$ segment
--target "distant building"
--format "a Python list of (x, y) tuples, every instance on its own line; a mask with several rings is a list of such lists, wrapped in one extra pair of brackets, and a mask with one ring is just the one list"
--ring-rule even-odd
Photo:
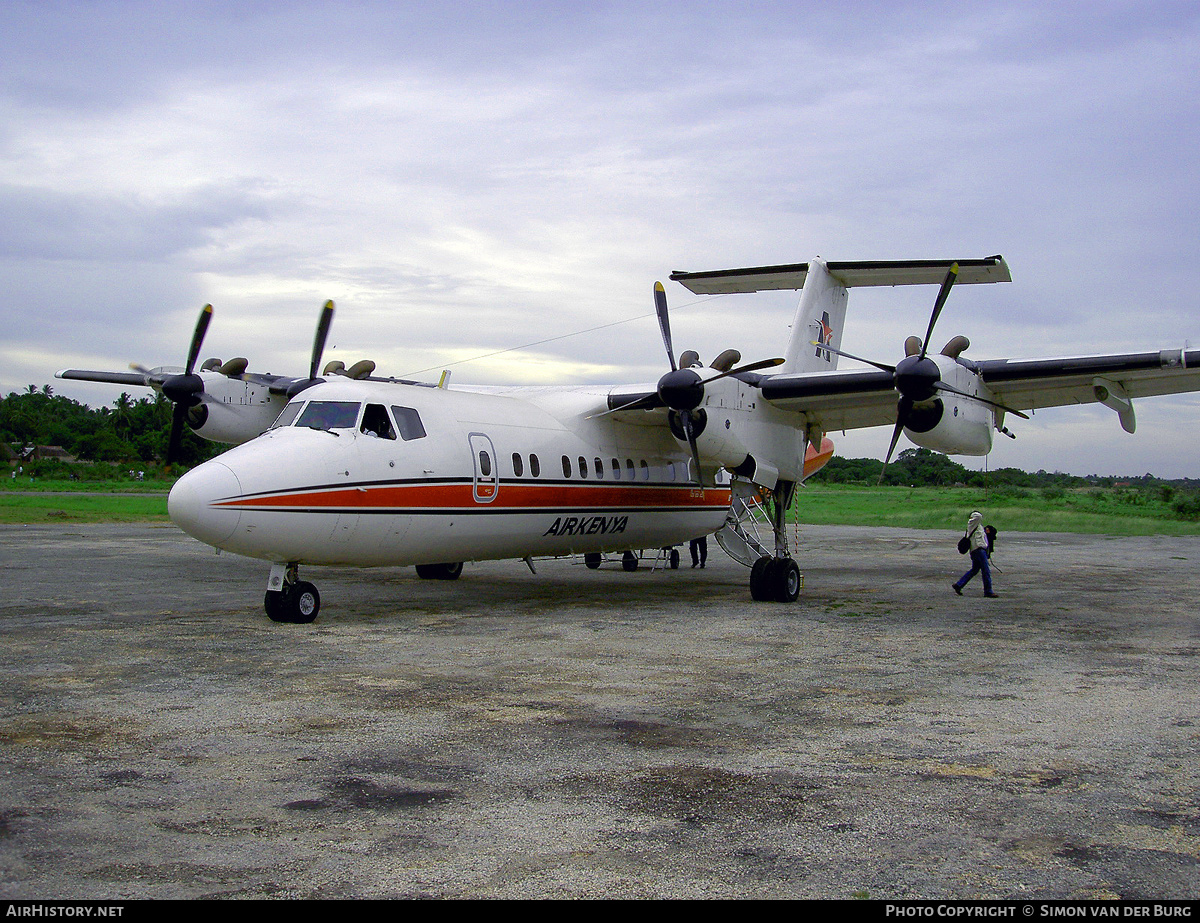
[(38, 460), (56, 460), (68, 463), (76, 463), (80, 461), (60, 446), (45, 446), (27, 445), (18, 450), (14, 450), (11, 446), (5, 445), (6, 459), (10, 464), (21, 464)]

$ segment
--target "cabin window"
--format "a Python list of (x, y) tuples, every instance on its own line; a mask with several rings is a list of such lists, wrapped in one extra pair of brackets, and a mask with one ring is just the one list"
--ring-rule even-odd
[(650, 470), (647, 463), (644, 459), (640, 461), (641, 476), (643, 481), (650, 481)]
[(580, 477), (585, 479), (588, 477), (587, 460), (582, 456), (578, 458), (578, 468)]
[(360, 404), (352, 402), (318, 401), (310, 401), (300, 415), (296, 425), (326, 431), (336, 429), (353, 428), (358, 418)]
[(535, 454), (531, 454), (529, 459), (531, 476), (536, 478), (540, 476), (540, 462), (538, 456)]
[(635, 466), (633, 460), (626, 458), (626, 468), (628, 480), (635, 480)]
[(375, 404), (368, 404), (363, 414), (360, 430), (364, 434), (390, 440), (396, 440), (396, 432), (384, 406)]
[(290, 426), (300, 411), (303, 406), (304, 401), (295, 401), (287, 405), (270, 428), (272, 429), (282, 427)]
[(480, 476), (485, 477), (490, 477), (492, 472), (492, 463), (490, 454), (484, 450), (479, 450), (478, 455)]
[(520, 454), (514, 452), (512, 455), (513, 470), (515, 476), (520, 477), (523, 475), (523, 460)]
[(599, 479), (603, 479), (604, 475), (604, 469), (602, 461), (599, 457), (593, 459), (595, 476)]
[(562, 468), (564, 476), (570, 478), (572, 472), (570, 458), (564, 455), (562, 458)]
[(611, 464), (612, 478), (615, 480), (620, 480), (621, 476), (621, 468), (619, 460), (615, 458), (611, 458)]
[(391, 409), (399, 431), (401, 439), (408, 441), (424, 438), (427, 434), (418, 412), (412, 408), (393, 405)]

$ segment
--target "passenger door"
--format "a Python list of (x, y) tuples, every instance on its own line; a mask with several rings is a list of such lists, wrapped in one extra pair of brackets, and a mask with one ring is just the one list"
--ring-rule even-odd
[(498, 495), (499, 475), (496, 453), (490, 437), (481, 433), (470, 433), (468, 437), (472, 454), (474, 475), (473, 482), (473, 496), (477, 503), (491, 503)]

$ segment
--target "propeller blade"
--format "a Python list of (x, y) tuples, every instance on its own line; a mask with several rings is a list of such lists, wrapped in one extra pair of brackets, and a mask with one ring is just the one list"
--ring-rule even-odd
[(958, 263), (954, 262), (950, 267), (940, 289), (933, 311), (926, 334), (922, 343), (920, 358), (924, 358), (926, 354), (933, 330), (949, 295), (951, 288), (956, 280), (959, 269)]
[(322, 308), (314, 340), (309, 379), (317, 378), (318, 369), (332, 321), (334, 312), (334, 304), (333, 300), (328, 300)]
[(691, 415), (690, 411), (684, 410), (679, 413), (681, 426), (687, 439), (696, 468), (696, 476), (702, 491), (705, 487), (703, 475), (701, 468), (700, 457), (691, 419)]
[(212, 317), (213, 309), (211, 304), (206, 304), (202, 310), (196, 326), (189, 350), (185, 367), (185, 375), (191, 375), (197, 358), (201, 349), (204, 337)]
[(852, 354), (842, 350), (834, 348), (818, 341), (810, 341), (810, 345), (846, 358), (861, 362), (883, 371), (895, 373), (895, 366), (884, 364)]
[(999, 403), (977, 395), (973, 395), (949, 385), (944, 382), (940, 381), (934, 384), (935, 389), (955, 394), (973, 400), (980, 402), (1020, 417), (1024, 419), (1030, 419), (1029, 415), (1021, 411), (1011, 408)]
[(168, 444), (167, 459), (167, 465), (173, 465), (179, 459), (184, 425), (188, 408), (187, 404), (180, 402), (176, 402), (173, 407), (172, 420)]
[(654, 286), (654, 292), (655, 308), (664, 344), (672, 371), (678, 370), (674, 356), (665, 290), (661, 282), (656, 282)]
[(913, 404), (911, 400), (902, 396), (897, 402), (897, 418), (888, 451), (885, 457), (884, 465), (879, 478), (879, 484), (883, 483), (884, 476), (907, 420)]

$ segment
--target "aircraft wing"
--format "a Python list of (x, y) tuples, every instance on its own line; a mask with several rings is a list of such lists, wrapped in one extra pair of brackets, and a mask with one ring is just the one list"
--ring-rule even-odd
[(150, 387), (151, 383), (146, 375), (134, 372), (122, 372), (64, 369), (55, 373), (55, 377), (59, 379), (87, 381), (143, 387)]
[(980, 374), (1001, 403), (1022, 410), (1095, 402), (1094, 384), (1098, 377), (1121, 385), (1130, 398), (1200, 391), (1200, 349), (1194, 350), (1172, 350), (1132, 354), (1028, 360), (992, 360), (978, 363)]
[[(1022, 360), (1003, 359), (964, 363), (977, 371), (996, 401), (1011, 408), (1024, 411), (1100, 401), (1098, 391), (1116, 383), (1131, 398), (1200, 391), (1200, 350), (1170, 350), (1153, 352)], [(760, 383), (763, 397), (778, 408), (804, 414), (809, 422), (828, 432), (894, 423), (897, 397), (890, 372), (875, 370), (840, 370), (828, 372), (763, 376)]]

